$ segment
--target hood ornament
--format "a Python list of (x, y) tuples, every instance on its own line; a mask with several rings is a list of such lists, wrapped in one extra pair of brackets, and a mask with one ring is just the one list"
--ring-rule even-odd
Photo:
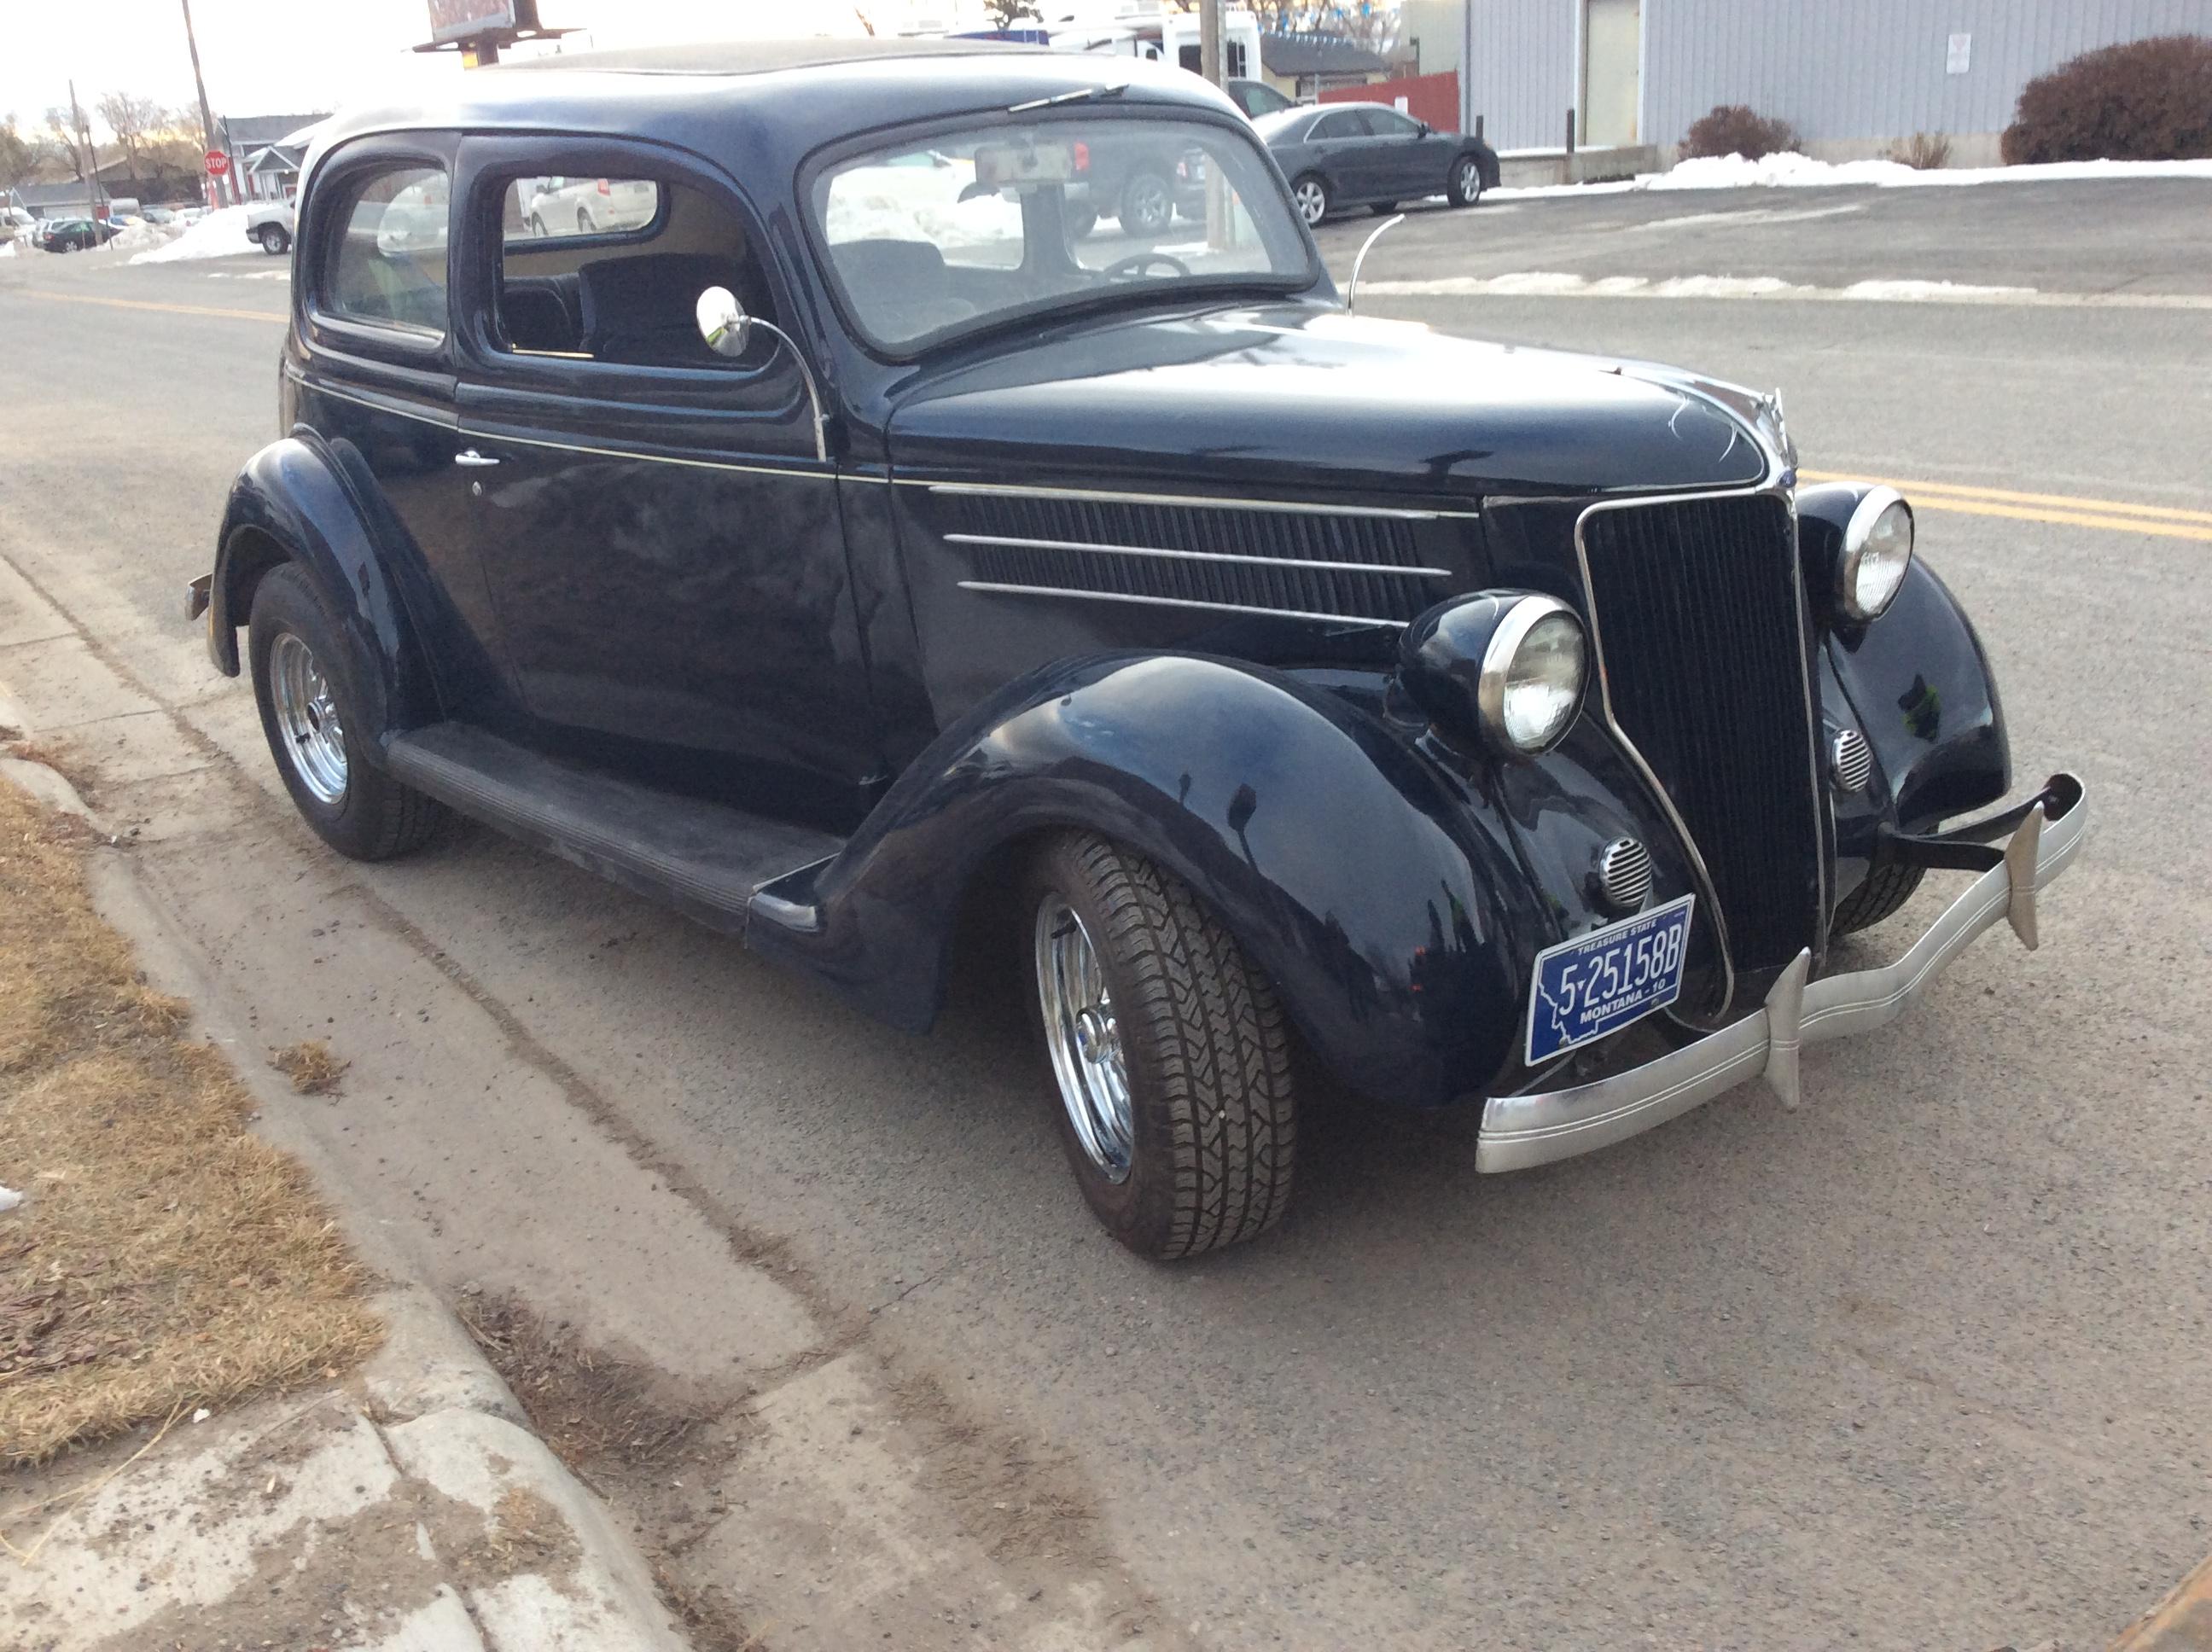
[(1407, 214), (1398, 213), (1386, 219), (1366, 237), (1355, 258), (1346, 289), (1345, 305), (1348, 314), (1354, 307), (1362, 267), (1370, 250), (1384, 234), (1405, 220)]

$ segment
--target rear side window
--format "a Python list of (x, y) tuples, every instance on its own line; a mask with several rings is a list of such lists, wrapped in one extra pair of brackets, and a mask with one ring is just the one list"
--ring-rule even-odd
[(1358, 112), (1346, 110), (1335, 112), (1317, 118), (1309, 131), (1310, 141), (1328, 141), (1365, 136), (1366, 129)]
[(550, 176), (517, 179), (508, 187), (502, 216), (507, 240), (548, 240), (632, 234), (649, 230), (661, 214), (661, 185), (644, 179)]
[(366, 172), (346, 182), (335, 218), (322, 301), (335, 316), (374, 325), (443, 334), (447, 315), (449, 186), (446, 173), (437, 167), (412, 165)]

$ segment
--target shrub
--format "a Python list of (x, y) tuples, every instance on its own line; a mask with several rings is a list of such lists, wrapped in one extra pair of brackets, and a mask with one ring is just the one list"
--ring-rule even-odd
[(1739, 155), (1753, 161), (1772, 153), (1795, 151), (1802, 143), (1795, 129), (1784, 120), (1762, 117), (1747, 106), (1717, 106), (1690, 125), (1681, 148), (1686, 158)]
[(2002, 156), (2007, 164), (2099, 159), (2178, 159), (2212, 157), (2212, 37), (2172, 34), (2100, 49), (2081, 55), (2027, 84), (2020, 97), (2014, 122), (2002, 136)]
[(1887, 153), (1889, 159), (1917, 170), (1942, 169), (1948, 165), (1953, 151), (1951, 141), (1942, 133), (1918, 132), (1907, 140), (1892, 144)]

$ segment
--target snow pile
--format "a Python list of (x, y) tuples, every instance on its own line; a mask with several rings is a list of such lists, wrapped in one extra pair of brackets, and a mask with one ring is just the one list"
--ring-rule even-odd
[(2195, 178), (2212, 181), (2212, 160), (2151, 161), (2100, 161), (1986, 167), (1918, 170), (1887, 159), (1826, 163), (1792, 151), (1748, 160), (1740, 155), (1685, 159), (1668, 172), (1642, 174), (1632, 181), (1497, 189), (1485, 192), (1487, 198), (1498, 199), (1641, 191), (1698, 191), (1753, 187), (1798, 188), (1854, 185), (1883, 187), (1954, 187), (1996, 183), (2141, 179), (2149, 178)]
[(1018, 249), (1024, 233), (1019, 203), (996, 194), (960, 202), (959, 192), (975, 179), (971, 163), (957, 162), (939, 166), (887, 165), (858, 167), (838, 174), (830, 186), (826, 231), (832, 246), (855, 240), (885, 239), (930, 241), (941, 248), (1004, 246)]
[(253, 208), (238, 204), (211, 212), (185, 229), (183, 234), (161, 246), (132, 253), (130, 263), (157, 263), (228, 257), (252, 250), (254, 245), (247, 237), (246, 224)]
[(115, 252), (134, 254), (166, 246), (181, 234), (183, 226), (160, 226), (141, 220), (133, 220), (107, 243), (108, 249)]
[(0, 258), (12, 258), (17, 256), (20, 244), (16, 240), (12, 239), (0, 244)]

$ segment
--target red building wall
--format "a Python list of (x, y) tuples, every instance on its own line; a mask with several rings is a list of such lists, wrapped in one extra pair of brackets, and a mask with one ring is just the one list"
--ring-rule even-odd
[(1443, 131), (1457, 129), (1460, 104), (1458, 78), (1455, 70), (1321, 91), (1317, 98), (1323, 103), (1367, 101), (1395, 107), (1398, 98), (1405, 98), (1405, 112)]

